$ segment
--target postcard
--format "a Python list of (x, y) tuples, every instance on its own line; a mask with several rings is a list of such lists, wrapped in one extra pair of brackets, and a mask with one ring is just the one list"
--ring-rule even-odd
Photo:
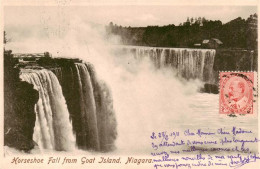
[(2, 123), (2, 136), (0, 168), (24, 168), (28, 169), (43, 168), (117, 168), (130, 169), (134, 168), (149, 169), (260, 169), (258, 103), (258, 2), (223, 1), (219, 2), (182, 1), (120, 1), (86, 1), (60, 0), (35, 2), (30, 0), (22, 1), (2, 1), (2, 35), (3, 39), (2, 55), (3, 78)]

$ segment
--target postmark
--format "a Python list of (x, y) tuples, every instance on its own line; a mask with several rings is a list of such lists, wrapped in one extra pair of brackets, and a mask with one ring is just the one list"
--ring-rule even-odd
[(220, 93), (219, 106), (219, 110), (220, 114), (253, 114), (253, 101), (254, 79), (254, 72), (220, 72)]

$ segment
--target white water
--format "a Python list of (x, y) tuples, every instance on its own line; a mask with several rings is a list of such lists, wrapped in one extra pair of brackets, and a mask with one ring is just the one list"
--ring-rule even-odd
[[(222, 127), (230, 131), (233, 126), (242, 128), (254, 132), (250, 137), (257, 137), (258, 130), (257, 129), (258, 121), (256, 116), (248, 116), (230, 117), (226, 115), (220, 115), (218, 101), (219, 95), (201, 93), (197, 92), (203, 83), (201, 77), (213, 77), (214, 50), (210, 51), (197, 49), (176, 49), (168, 48), (162, 49), (160, 55), (154, 52), (157, 48), (137, 47), (129, 47), (139, 52), (133, 58), (131, 49), (126, 52), (119, 52), (117, 57), (114, 57), (114, 69), (110, 69), (106, 74), (105, 70), (103, 73), (109, 77), (107, 80), (111, 86), (117, 116), (119, 136), (117, 142), (118, 153), (133, 154), (149, 154), (151, 151), (151, 141), (150, 136), (152, 132), (167, 131), (178, 131), (183, 132), (187, 129), (204, 129), (214, 131)], [(188, 51), (189, 55), (179, 55), (178, 59), (183, 61), (177, 63), (181, 65), (179, 69), (172, 69), (172, 66), (164, 65), (166, 59), (160, 56), (168, 55), (167, 52), (172, 51)], [(173, 76), (183, 71), (192, 78), (180, 76)], [(251, 151), (257, 151), (257, 146), (252, 144)], [(111, 63), (104, 58), (104, 64)], [(172, 65), (176, 62), (170, 62)]]
[(120, 48), (127, 49), (127, 52), (133, 54), (135, 58), (139, 60), (145, 58), (149, 58), (154, 64), (157, 68), (161, 68), (170, 67), (176, 71), (177, 75), (186, 79), (198, 79), (205, 82), (211, 83), (215, 82), (213, 69), (215, 54), (216, 51), (211, 49), (200, 49), (178, 48), (163, 48), (130, 46), (120, 46)]
[(93, 87), (91, 81), (89, 73), (85, 64), (81, 63), (77, 64), (76, 63), (77, 74), (79, 81), (80, 101), (81, 123), (83, 124), (82, 131), (83, 135), (84, 133), (83, 141), (86, 145), (85, 144), (85, 148), (97, 150), (101, 149), (100, 148), (98, 134), (97, 122), (96, 111), (96, 107), (95, 103)]
[[(138, 63), (133, 59), (129, 55), (125, 57), (117, 57), (109, 53), (109, 44), (103, 39), (102, 34), (79, 19), (71, 19), (69, 30), (64, 36), (43, 40), (39, 37), (37, 45), (32, 49), (40, 48), (40, 52), (45, 51), (49, 51), (54, 54), (79, 57), (94, 64), (98, 75), (102, 79), (109, 85), (113, 98), (118, 124), (118, 129), (117, 148), (119, 153), (126, 152), (129, 154), (136, 154), (139, 152), (149, 154), (151, 149), (149, 136), (153, 130), (175, 130), (184, 129), (191, 127), (201, 127), (203, 126), (215, 128), (219, 126), (228, 126), (239, 125), (251, 128), (256, 128), (257, 123), (257, 119), (239, 118), (220, 117), (218, 113), (218, 99), (217, 95), (207, 94), (198, 94), (197, 89), (201, 86), (201, 82), (197, 80), (186, 80), (173, 76), (173, 74), (188, 76), (199, 79), (202, 81), (208, 81), (202, 78), (205, 73), (210, 75), (205, 69), (212, 71), (214, 56), (214, 51), (211, 52), (210, 57), (200, 49), (170, 49), (162, 48), (158, 54), (154, 52), (155, 48), (148, 48), (138, 47), (137, 57), (144, 55), (149, 56), (145, 51), (151, 53), (157, 63), (157, 67), (163, 68), (158, 71), (154, 69), (148, 58), (144, 57), (144, 62)], [(167, 60), (165, 56), (169, 49), (174, 55), (175, 61), (168, 61), (165, 67), (164, 65)], [(31, 43), (23, 43), (23, 45), (28, 44), (31, 53)], [(190, 55), (191, 50), (196, 51), (194, 56)], [(176, 50), (180, 52), (172, 52)], [(172, 65), (173, 69), (169, 69)]]
[(34, 88), (39, 91), (39, 98), (38, 102), (35, 106), (36, 119), (33, 138), (38, 145), (40, 149), (51, 149), (61, 151), (69, 151), (75, 149), (75, 139), (72, 130), (72, 126), (69, 120), (69, 114), (65, 100), (63, 96), (61, 87), (55, 75), (51, 71), (47, 70), (37, 70), (23, 69), (20, 78), (23, 80), (34, 85)]
[[(147, 155), (152, 152), (151, 141), (150, 137), (152, 132), (177, 132), (184, 133), (184, 131), (188, 129), (195, 131), (198, 129), (215, 132), (220, 128), (225, 128), (226, 131), (231, 131), (233, 126), (238, 128), (242, 128), (246, 130), (251, 130), (254, 134), (247, 134), (247, 139), (251, 138), (258, 137), (258, 121), (256, 116), (246, 116), (230, 117), (226, 115), (219, 115), (218, 95), (203, 93), (195, 93), (191, 95), (186, 95), (186, 98), (180, 98), (184, 97), (177, 94), (175, 90), (176, 97), (166, 97), (172, 94), (167, 94), (164, 98), (160, 98), (155, 102), (156, 98), (151, 98), (146, 101), (153, 101), (142, 106), (146, 109), (141, 111), (142, 110), (135, 109), (135, 111), (128, 110), (133, 114), (125, 113), (118, 115), (118, 120), (127, 119), (127, 125), (121, 126), (119, 130), (121, 137), (117, 140), (118, 144), (117, 154), (138, 154)], [(252, 152), (257, 152), (257, 144), (248, 144)], [(219, 135), (218, 135), (209, 139), (214, 139), (218, 140), (224, 137)], [(244, 139), (245, 135), (237, 136), (240, 139)], [(189, 138), (181, 136), (181, 139), (185, 140)], [(228, 147), (234, 147), (234, 143), (228, 145)], [(123, 120), (118, 122), (123, 125)], [(172, 150), (178, 150), (178, 148), (172, 148)], [(175, 105), (180, 103), (184, 103), (180, 105)], [(139, 106), (143, 103), (137, 103)], [(186, 147), (179, 147), (184, 149)], [(141, 94), (147, 94), (145, 92)]]

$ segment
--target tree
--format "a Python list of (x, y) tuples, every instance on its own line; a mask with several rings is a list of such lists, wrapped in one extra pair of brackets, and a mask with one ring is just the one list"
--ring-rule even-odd
[(204, 23), (208, 21), (204, 18), (206, 17), (202, 17), (202, 22), (204, 25)]
[(203, 20), (202, 19), (201, 17), (198, 17), (198, 21), (199, 23)]
[(186, 22), (190, 22), (190, 20), (188, 16)]
[(113, 22), (110, 22), (109, 25), (111, 27), (113, 27)]
[(44, 52), (44, 57), (51, 58), (51, 54), (48, 52)]
[(183, 26), (190, 26), (190, 18), (188, 16), (186, 22), (183, 23)]
[(194, 20), (193, 16), (190, 20), (190, 23), (193, 24)]

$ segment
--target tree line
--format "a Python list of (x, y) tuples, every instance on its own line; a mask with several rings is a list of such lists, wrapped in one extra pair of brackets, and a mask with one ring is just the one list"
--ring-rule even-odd
[(202, 43), (203, 40), (207, 39), (216, 38), (223, 42), (222, 48), (243, 49), (257, 49), (257, 14), (252, 14), (246, 20), (239, 17), (224, 24), (219, 20), (208, 20), (204, 17), (192, 18), (194, 17), (189, 18), (184, 22), (177, 25), (171, 24), (163, 26), (132, 27), (125, 27), (119, 26), (111, 22), (106, 27), (107, 34), (108, 38), (112, 35), (116, 35), (120, 36), (123, 44), (128, 45), (140, 45), (144, 46), (165, 47), (194, 47), (194, 44)]

